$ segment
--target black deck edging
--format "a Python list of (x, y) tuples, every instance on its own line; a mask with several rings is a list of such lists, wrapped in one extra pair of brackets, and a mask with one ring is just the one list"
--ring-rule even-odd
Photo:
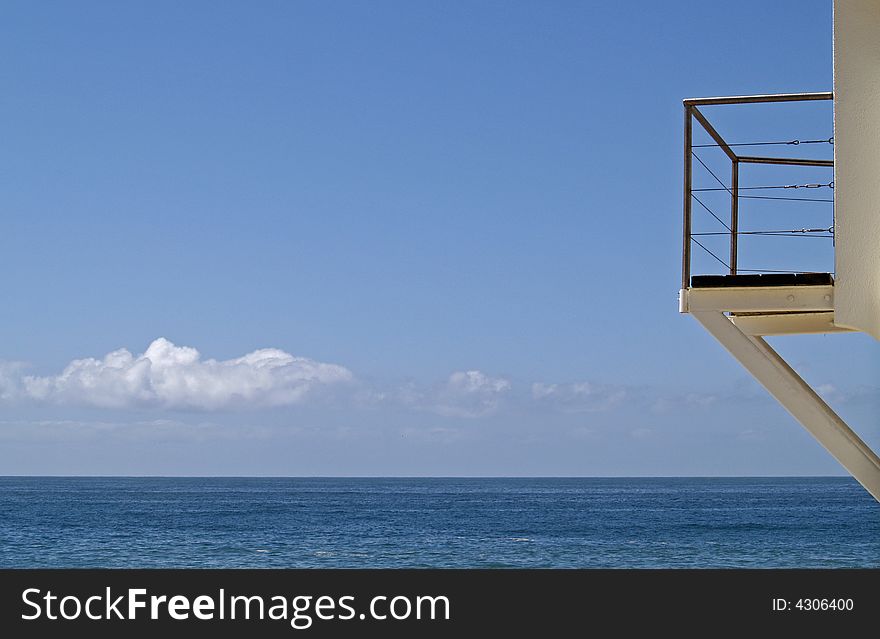
[(707, 275), (696, 275), (691, 277), (691, 288), (753, 287), (782, 286), (829, 285), (833, 284), (833, 278), (831, 273), (769, 273), (765, 274)]

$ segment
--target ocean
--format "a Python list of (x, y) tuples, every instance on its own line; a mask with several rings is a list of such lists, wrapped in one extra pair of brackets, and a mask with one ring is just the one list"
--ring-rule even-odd
[(72, 567), (157, 568), (163, 567), (370, 568), (435, 567), (500, 568), (880, 567), (880, 506), (851, 478), (417, 478), (102, 478), (0, 477), (0, 568)]

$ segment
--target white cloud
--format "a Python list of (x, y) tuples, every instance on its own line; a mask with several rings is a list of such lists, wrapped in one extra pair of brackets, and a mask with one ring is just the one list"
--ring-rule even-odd
[(16, 362), (8, 362), (0, 361), (0, 400), (10, 400), (15, 398), (20, 395), (21, 389), (21, 372), (23, 368), (23, 364)]
[(861, 385), (844, 389), (840, 388), (833, 384), (829, 383), (826, 383), (815, 386), (815, 391), (827, 402), (833, 405), (845, 404), (861, 402), (867, 402), (876, 405), (880, 402), (880, 388), (868, 385)]
[(210, 410), (232, 407), (268, 407), (299, 403), (319, 388), (352, 380), (352, 373), (344, 367), (295, 356), (278, 349), (261, 349), (235, 359), (220, 361), (212, 359), (203, 360), (195, 348), (177, 346), (166, 339), (160, 338), (150, 344), (145, 353), (135, 356), (126, 349), (115, 350), (101, 359), (89, 358), (72, 361), (59, 375), (42, 377), (27, 376), (22, 379), (23, 394), (32, 399), (48, 402), (112, 408), (147, 407)]
[(504, 394), (510, 391), (511, 385), (508, 380), (501, 378), (493, 378), (477, 370), (453, 372), (449, 377), (445, 385), (439, 390), (434, 407), (434, 411), (442, 415), (462, 417), (479, 417), (492, 413), (497, 409)]
[(424, 391), (411, 384), (404, 386), (397, 391), (396, 398), (403, 405), (449, 417), (465, 417), (469, 418), (482, 417), (496, 411), (505, 395), (510, 392), (511, 386), (509, 381), (500, 377), (491, 377), (479, 370), (453, 372), (446, 381), (430, 390)]
[(839, 401), (843, 398), (843, 394), (832, 384), (827, 383), (816, 386), (815, 389), (816, 393), (820, 395), (824, 400), (830, 402)]
[(532, 398), (541, 403), (548, 404), (560, 411), (572, 413), (585, 412), (595, 412), (607, 410), (617, 405), (627, 397), (627, 391), (622, 388), (581, 382), (570, 384), (557, 384), (535, 383), (531, 386)]
[(661, 414), (679, 410), (690, 409), (707, 409), (715, 404), (723, 398), (713, 394), (699, 393), (690, 393), (683, 395), (669, 395), (656, 398), (651, 405), (651, 410), (655, 413)]
[(461, 441), (466, 438), (467, 434), (466, 430), (459, 428), (427, 427), (409, 427), (401, 430), (401, 436), (412, 441), (423, 443), (436, 444), (451, 444)]
[(470, 394), (487, 394), (492, 395), (505, 392), (509, 390), (511, 386), (510, 381), (500, 378), (492, 378), (477, 370), (462, 372), (455, 372), (451, 374), (447, 382), (447, 389), (455, 393)]
[(761, 442), (767, 439), (764, 431), (760, 429), (748, 428), (737, 433), (736, 438), (745, 442)]

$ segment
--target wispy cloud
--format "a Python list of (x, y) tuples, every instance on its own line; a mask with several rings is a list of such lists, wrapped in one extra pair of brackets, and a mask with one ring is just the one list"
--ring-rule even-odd
[(439, 414), (464, 417), (479, 417), (493, 412), (498, 408), (503, 396), (511, 390), (511, 384), (507, 379), (491, 377), (478, 370), (454, 372), (440, 389), (436, 396), (433, 408)]
[(492, 377), (478, 370), (455, 371), (442, 383), (426, 389), (411, 383), (399, 387), (395, 392), (382, 394), (384, 399), (410, 408), (432, 412), (443, 416), (467, 418), (475, 418), (485, 416), (495, 412), (500, 406), (505, 396), (510, 393), (512, 386), (509, 380), (498, 377)]
[(21, 379), (24, 365), (18, 362), (12, 362), (0, 361), (0, 400), (13, 400), (21, 394)]
[(877, 403), (880, 399), (880, 388), (869, 385), (861, 385), (846, 389), (842, 389), (831, 383), (820, 384), (815, 387), (816, 392), (825, 400), (834, 405), (840, 404), (862, 402)]
[(532, 398), (538, 402), (550, 406), (559, 411), (572, 413), (585, 412), (595, 412), (608, 410), (620, 404), (627, 396), (628, 392), (623, 388), (586, 382), (562, 384), (533, 383), (531, 387)]
[[(703, 393), (687, 393), (685, 394), (676, 394), (660, 396), (655, 399), (651, 405), (651, 410), (655, 413), (665, 413), (678, 410), (697, 409), (707, 409), (720, 400), (719, 396), (715, 394)], [(747, 398), (753, 397), (748, 394)], [(734, 399), (744, 399), (738, 397)]]
[(238, 358), (221, 361), (210, 359), (203, 360), (195, 348), (176, 345), (164, 338), (159, 338), (150, 344), (144, 353), (136, 356), (126, 349), (115, 350), (101, 359), (89, 358), (74, 360), (57, 376), (23, 376), (20, 391), (27, 398), (44, 402), (114, 408), (156, 407), (176, 409), (216, 410), (226, 408), (270, 407), (299, 403), (319, 388), (351, 381), (354, 377), (347, 368), (292, 355), (279, 349), (260, 349)]

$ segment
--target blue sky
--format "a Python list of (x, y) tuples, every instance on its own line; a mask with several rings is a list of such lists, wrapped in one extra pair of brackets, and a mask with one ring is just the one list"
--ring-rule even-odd
[[(562, 475), (825, 474), (842, 470), (691, 318), (679, 316), (682, 97), (831, 90), (831, 2), (651, 3), (497, 2), (186, 2), (154, 2), (5, 3), (0, 11), (2, 267), (0, 371), (0, 474)], [(880, 441), (880, 361), (876, 342), (863, 335), (788, 337), (772, 342), (875, 449)], [(799, 112), (712, 113), (730, 140), (830, 137), (830, 109), (816, 104)], [(784, 248), (755, 255), (783, 256), (811, 241), (793, 239)], [(831, 209), (810, 209), (809, 225), (821, 222)]]

